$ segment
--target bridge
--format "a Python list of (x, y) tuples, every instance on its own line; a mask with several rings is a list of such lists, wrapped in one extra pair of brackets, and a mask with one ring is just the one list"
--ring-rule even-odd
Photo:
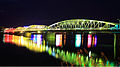
[[(65, 31), (69, 30), (73, 30), (78, 31), (76, 30), (81, 31), (102, 31), (100, 32), (104, 31), (108, 32), (106, 31), (114, 31), (114, 30), (118, 32), (120, 27), (118, 29), (119, 24), (117, 23), (108, 22), (95, 20), (81, 19), (70, 19), (72, 20), (67, 20), (58, 22), (48, 26), (44, 25), (32, 25), (25, 27), (18, 27), (13, 31), (16, 32), (21, 32), (22, 33), (27, 31), (31, 32), (29, 31), (33, 32), (31, 31), (37, 31), (38, 32), (44, 30), (44, 31), (47, 30), (45, 31), (52, 30), (56, 30), (54, 31), (61, 30)], [(7, 30), (6, 28), (5, 32)]]
[[(120, 34), (119, 36), (120, 30), (120, 24), (116, 23), (101, 21), (96, 20), (82, 19), (72, 19), (70, 20), (66, 20), (55, 23), (48, 26), (44, 25), (33, 25), (21, 27), (14, 28), (8, 29), (10, 28), (7, 28), (3, 31), (6, 33), (13, 32), (11, 33), (20, 32), (22, 34), (26, 33), (24, 34), (28, 33), (27, 36), (30, 32), (30, 34), (33, 33), (42, 33), (47, 32), (47, 33), (51, 32), (56, 34), (57, 33), (62, 32), (64, 36), (65, 35), (70, 31), (70, 32), (81, 33), (110, 33), (114, 34), (114, 39), (116, 40), (116, 37), (119, 42), (119, 40)], [(116, 43), (116, 41), (114, 42)]]

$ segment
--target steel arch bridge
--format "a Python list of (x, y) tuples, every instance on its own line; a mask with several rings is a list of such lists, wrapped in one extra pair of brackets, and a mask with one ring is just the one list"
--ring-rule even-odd
[[(40, 31), (45, 30), (43, 31), (54, 30), (65, 30), (63, 31), (70, 30), (82, 30), (80, 31), (84, 30), (82, 31), (86, 30), (88, 31), (91, 30), (96, 31), (97, 30), (101, 31), (101, 30), (105, 31), (103, 30), (109, 30), (107, 31), (112, 30), (114, 30), (118, 29), (118, 31), (120, 30), (120, 25), (119, 24), (115, 23), (108, 22), (95, 20), (83, 19), (73, 19), (69, 20), (66, 20), (58, 22), (48, 26), (44, 25), (31, 25), (27, 27), (19, 27), (14, 30), (14, 32), (22, 32), (20, 33), (25, 32), (30, 31), (28, 32), (34, 31), (38, 31), (36, 32)], [(118, 28), (118, 24), (119, 26), (119, 30)]]
[(111, 30), (111, 29), (116, 27), (116, 26), (119, 24), (115, 23), (108, 22), (95, 20), (81, 19), (70, 19), (72, 20), (67, 20), (55, 23), (49, 26), (48, 25), (48, 30)]

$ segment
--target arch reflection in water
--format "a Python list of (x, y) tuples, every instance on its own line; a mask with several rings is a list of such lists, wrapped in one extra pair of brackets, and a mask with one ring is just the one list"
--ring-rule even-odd
[[(73, 64), (74, 65), (89, 66), (114, 66), (115, 64), (114, 63), (107, 60), (107, 62), (103, 61), (103, 60), (104, 59), (100, 58), (89, 57), (82, 54), (78, 54), (73, 52), (64, 51), (59, 49), (60, 48), (53, 48), (55, 47), (51, 48), (53, 47), (48, 47), (48, 45), (39, 45), (38, 47), (37, 43), (36, 43), (31, 40), (29, 40), (31, 39), (26, 37), (13, 35), (4, 34), (4, 40), (2, 40), (6, 43), (13, 43), (17, 45), (18, 46), (22, 46), (28, 48), (30, 50), (37, 52), (46, 52), (50, 55), (55, 56), (53, 57), (61, 59), (64, 61), (62, 62), (67, 62)], [(92, 55), (92, 52), (91, 53)]]

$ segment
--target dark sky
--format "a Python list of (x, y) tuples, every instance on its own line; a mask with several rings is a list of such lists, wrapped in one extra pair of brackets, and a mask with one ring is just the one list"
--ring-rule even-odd
[(120, 2), (118, 1), (112, 0), (114, 1), (108, 0), (91, 0), (87, 1), (83, 0), (0, 0), (0, 26), (9, 27), (14, 27), (27, 25), (36, 24), (42, 24), (49, 25), (56, 22), (64, 20), (73, 19), (90, 19), (101, 20), (105, 21), (116, 22), (117, 24), (118, 20), (116, 19), (120, 19)]

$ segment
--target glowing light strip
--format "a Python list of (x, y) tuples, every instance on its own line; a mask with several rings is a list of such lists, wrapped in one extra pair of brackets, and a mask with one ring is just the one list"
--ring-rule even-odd
[(4, 34), (5, 40), (4, 38), (4, 42), (9, 43), (9, 34)]
[(95, 46), (97, 45), (97, 35), (95, 35), (94, 47)]
[(76, 34), (75, 45), (75, 47), (80, 47), (81, 45), (81, 34)]
[(41, 45), (40, 44), (40, 39), (41, 35), (38, 34), (37, 37), (37, 46)]
[(56, 46), (62, 46), (62, 34), (56, 34)]
[(60, 36), (60, 46), (62, 46), (62, 33)]
[(114, 60), (116, 57), (116, 34), (114, 34)]
[(64, 46), (66, 43), (66, 33), (64, 36)]
[(31, 38), (32, 41), (34, 37), (34, 36), (32, 33)]
[(82, 44), (83, 46), (84, 37), (83, 33), (82, 36)]
[(37, 37), (37, 43), (38, 47), (40, 45), (42, 45), (42, 35), (38, 34)]
[(95, 44), (95, 36), (93, 36), (92, 45), (93, 47)]
[(92, 35), (90, 34), (88, 34), (88, 40), (87, 47), (90, 48), (91, 46), (92, 39)]
[(34, 34), (33, 42), (37, 43), (37, 36), (38, 35)]

